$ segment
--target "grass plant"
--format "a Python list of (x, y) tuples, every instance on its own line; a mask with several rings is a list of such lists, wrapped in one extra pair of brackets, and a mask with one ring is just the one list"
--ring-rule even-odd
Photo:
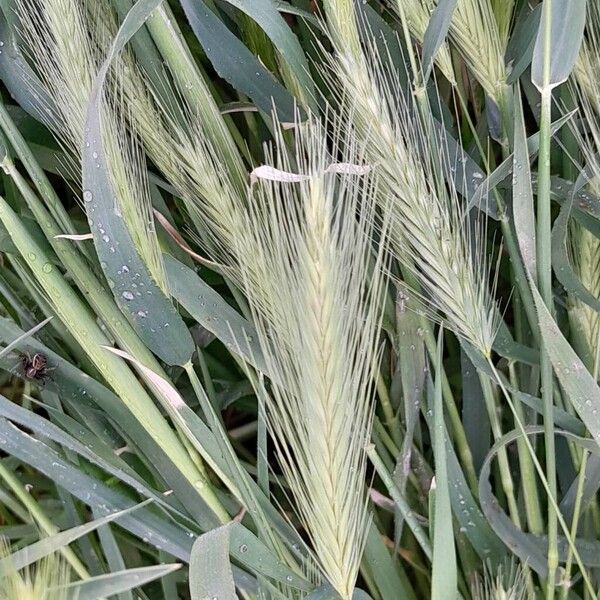
[(254, 0), (4, 0), (0, 13), (0, 600), (94, 598), (189, 600), (286, 599), (332, 600), (598, 598), (600, 522), (598, 457), (600, 438), (600, 90), (600, 10), (593, 0), (390, 0), (385, 4), (372, 0)]

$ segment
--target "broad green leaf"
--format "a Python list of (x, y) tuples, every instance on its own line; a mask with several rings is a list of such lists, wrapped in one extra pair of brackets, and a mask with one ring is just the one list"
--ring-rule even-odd
[[(446, 449), (446, 429), (444, 419), (444, 411), (442, 393), (442, 382), (441, 369), (437, 369), (433, 401), (433, 428), (432, 435), (435, 464), (435, 503), (432, 542), (433, 550), (431, 596), (432, 600), (449, 600), (457, 597), (457, 568), (449, 485)], [(443, 329), (439, 331), (437, 364), (442, 364), (443, 353), (442, 349)]]
[[(324, 584), (309, 594), (305, 600), (339, 600), (340, 597), (338, 592), (328, 584)], [(352, 596), (352, 600), (372, 600), (371, 596), (361, 589), (355, 589)]]
[(274, 0), (277, 10), (282, 13), (298, 16), (315, 27), (321, 28), (322, 24), (316, 16), (310, 11), (295, 6), (289, 2), (282, 0)]
[(425, 83), (429, 78), (430, 74), (436, 54), (443, 43), (448, 33), (453, 14), (457, 4), (457, 0), (440, 0), (437, 4), (430, 19), (423, 40), (422, 61)]
[(540, 329), (544, 344), (557, 377), (573, 406), (590, 433), (599, 445), (600, 443), (600, 388), (597, 383), (567, 341), (549, 312), (536, 287), (532, 286), (534, 300), (538, 314)]
[(279, 119), (284, 122), (295, 122), (297, 117), (293, 98), (289, 93), (234, 34), (230, 31), (216, 14), (201, 0), (181, 0), (181, 5), (194, 32), (217, 73), (237, 90), (250, 97), (261, 110), (268, 114), (275, 108)]
[[(540, 4), (530, 11), (529, 5), (524, 5), (520, 15), (516, 20), (515, 27), (507, 48), (506, 57), (507, 64), (510, 70), (507, 80), (508, 84), (512, 85), (517, 82), (520, 77), (532, 61), (534, 48), (541, 15), (542, 4)], [(523, 18), (524, 13), (528, 14)]]
[(156, 565), (129, 569), (98, 576), (79, 582), (70, 585), (63, 590), (67, 592), (69, 600), (99, 600), (116, 594), (134, 589), (171, 573), (179, 569), (182, 565), (176, 564)]
[(568, 79), (577, 58), (583, 38), (586, 14), (586, 0), (544, 0), (536, 41), (533, 54), (531, 79), (540, 92), (551, 89)]
[(475, 471), (478, 472), (484, 459), (488, 452), (491, 444), (491, 433), (489, 420), (485, 406), (481, 384), (477, 371), (466, 352), (461, 348), (462, 408), (462, 420), (467, 441), (472, 454)]
[(237, 600), (234, 581), (229, 558), (230, 534), (232, 524), (228, 524), (208, 532), (198, 538), (193, 545), (190, 560), (190, 593), (192, 600), (204, 600), (208, 598), (217, 598), (221, 600)]
[(98, 256), (117, 303), (136, 331), (151, 350), (167, 363), (182, 365), (188, 362), (193, 352), (193, 341), (185, 324), (171, 302), (157, 285), (137, 251), (130, 233), (120, 213), (115, 206), (115, 192), (111, 180), (108, 161), (103, 139), (103, 102), (104, 84), (112, 61), (143, 24), (145, 19), (160, 2), (159, 0), (140, 0), (133, 7), (123, 22), (94, 83), (87, 110), (86, 124), (82, 149), (83, 199)]
[(194, 271), (171, 256), (164, 254), (164, 262), (170, 289), (174, 297), (190, 314), (199, 323), (206, 329), (214, 334), (229, 350), (238, 354), (247, 362), (253, 365), (261, 372), (269, 375), (254, 327), (236, 311), (216, 292), (199, 277)]
[(99, 518), (80, 526), (64, 531), (43, 539), (25, 548), (16, 551), (4, 558), (0, 559), (0, 578), (7, 575), (13, 570), (19, 570), (30, 565), (44, 557), (53, 553), (83, 536), (93, 531), (99, 527), (124, 516), (128, 514), (147, 503), (147, 502), (122, 510), (114, 512), (112, 514)]
[(308, 595), (305, 600), (339, 600), (339, 595), (335, 589), (329, 584), (324, 584), (319, 587)]
[(372, 521), (368, 531), (363, 558), (363, 562), (375, 576), (375, 583), (383, 600), (396, 600), (400, 598), (408, 600), (416, 600), (412, 586), (400, 562), (393, 559), (383, 542), (382, 536)]

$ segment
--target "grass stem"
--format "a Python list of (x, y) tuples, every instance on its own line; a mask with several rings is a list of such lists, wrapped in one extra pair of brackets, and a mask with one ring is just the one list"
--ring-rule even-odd
[(401, 513), (404, 519), (418, 542), (421, 548), (430, 561), (433, 557), (433, 552), (431, 544), (427, 535), (415, 516), (410, 506), (398, 489), (374, 447), (372, 445), (367, 448), (367, 454), (374, 467)]

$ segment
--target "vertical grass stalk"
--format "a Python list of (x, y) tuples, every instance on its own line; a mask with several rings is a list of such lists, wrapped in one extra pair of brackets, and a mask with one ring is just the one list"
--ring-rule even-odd
[[(537, 282), (542, 297), (549, 310), (553, 313), (551, 247), (551, 200), (550, 196), (551, 158), (551, 110), (552, 106), (551, 67), (552, 49), (551, 36), (552, 14), (552, 0), (545, 0), (542, 14), (543, 40), (543, 84), (541, 92), (540, 132), (539, 141), (537, 211), (536, 230)], [(557, 487), (554, 432), (553, 368), (542, 341), (540, 359), (541, 393), (543, 402), (544, 436), (546, 463), (546, 474), (550, 493), (555, 500), (557, 496)], [(555, 583), (555, 575), (558, 565), (557, 530), (557, 515), (553, 504), (549, 501), (547, 530), (548, 538), (548, 575), (546, 593), (547, 600), (554, 598)]]

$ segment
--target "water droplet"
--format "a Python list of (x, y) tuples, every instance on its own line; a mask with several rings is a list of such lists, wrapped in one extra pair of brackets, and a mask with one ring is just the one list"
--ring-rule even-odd
[(91, 202), (93, 198), (93, 193), (89, 190), (85, 190), (83, 193), (83, 200), (86, 202)]
[(122, 297), (127, 300), (132, 300), (134, 299), (134, 295), (129, 291), (125, 291), (122, 293)]
[(52, 271), (53, 267), (51, 263), (47, 262), (43, 265), (42, 271), (43, 270), (44, 273), (49, 273)]
[(242, 554), (243, 553), (247, 552), (248, 548), (249, 547), (245, 544), (241, 544), (243, 545), (240, 545), (239, 550)]

